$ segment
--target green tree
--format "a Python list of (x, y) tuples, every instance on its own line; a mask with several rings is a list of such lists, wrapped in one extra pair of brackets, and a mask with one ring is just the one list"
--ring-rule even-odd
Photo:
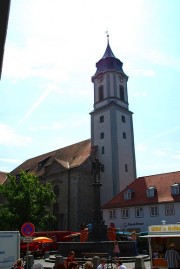
[(50, 210), (52, 206), (55, 202), (55, 196), (52, 190), (52, 187), (50, 183), (44, 185), (40, 183), (38, 177), (26, 172), (21, 171), (19, 179), (17, 181), (16, 177), (9, 174), (8, 176), (7, 183), (0, 185), (0, 195), (5, 199), (4, 203), (0, 205), (0, 230), (20, 230), (23, 223), (27, 222), (31, 222), (35, 225), (36, 229), (43, 229), (43, 230), (52, 228), (56, 220)]

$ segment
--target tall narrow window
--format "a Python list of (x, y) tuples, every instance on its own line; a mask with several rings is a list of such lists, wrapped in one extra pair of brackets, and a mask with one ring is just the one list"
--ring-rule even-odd
[(165, 205), (165, 215), (168, 216), (176, 214), (175, 213), (174, 208), (174, 204), (169, 204)]
[(99, 101), (103, 100), (104, 98), (104, 90), (102, 84), (99, 88), (99, 93), (98, 91), (99, 95)]
[(123, 102), (125, 100), (124, 95), (124, 88), (121, 84), (120, 87), (120, 98)]
[(122, 115), (122, 122), (125, 123), (126, 121), (125, 117), (126, 116)]
[(100, 123), (103, 123), (104, 121), (104, 116), (100, 116)]
[(115, 219), (116, 217), (116, 211), (112, 209), (112, 210), (109, 211), (109, 219)]
[(123, 138), (126, 139), (126, 134), (127, 133), (123, 132)]
[(121, 217), (124, 218), (129, 218), (129, 208), (125, 208), (121, 209)]
[(155, 206), (150, 206), (150, 215), (151, 217), (155, 217), (159, 215), (158, 208), (158, 206), (154, 205)]
[(135, 217), (139, 218), (143, 217), (143, 208), (141, 207), (136, 207), (135, 210)]
[(129, 165), (125, 164), (125, 172), (128, 172), (128, 166)]
[(104, 146), (102, 146), (101, 150), (101, 154), (105, 155), (104, 154), (105, 150), (104, 151)]
[(104, 139), (104, 132), (101, 132), (100, 135), (100, 139)]

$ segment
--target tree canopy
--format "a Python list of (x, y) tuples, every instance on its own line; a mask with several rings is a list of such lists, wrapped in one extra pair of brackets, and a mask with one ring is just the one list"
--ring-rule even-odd
[(23, 223), (27, 222), (31, 222), (35, 225), (36, 229), (42, 229), (44, 230), (51, 229), (56, 220), (50, 210), (52, 206), (55, 202), (55, 196), (52, 190), (52, 187), (50, 183), (44, 184), (46, 185), (41, 184), (37, 176), (21, 171), (18, 180), (16, 177), (9, 174), (6, 183), (0, 186), (0, 194), (4, 200), (4, 203), (0, 205), (0, 230), (20, 230)]

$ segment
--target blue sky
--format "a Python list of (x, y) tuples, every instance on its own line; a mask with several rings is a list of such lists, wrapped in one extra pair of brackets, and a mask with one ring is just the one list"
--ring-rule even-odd
[(137, 176), (149, 175), (180, 170), (180, 123), (179, 119), (180, 109), (179, 103), (180, 97), (180, 37), (179, 32), (180, 18), (179, 14), (180, 6), (180, 0), (103, 0), (95, 1), (71, 0), (67, 1), (51, 0), (12, 0), (5, 50), (2, 77), (0, 83), (0, 171), (9, 172), (26, 160), (41, 154), (90, 138), (90, 113), (93, 109), (93, 85), (90, 81), (96, 70), (95, 64), (102, 56), (106, 48), (107, 40), (105, 32), (108, 28), (110, 39), (110, 44), (114, 55), (123, 62), (124, 72), (129, 76), (128, 89), (130, 110), (134, 113), (133, 117), (137, 170)]

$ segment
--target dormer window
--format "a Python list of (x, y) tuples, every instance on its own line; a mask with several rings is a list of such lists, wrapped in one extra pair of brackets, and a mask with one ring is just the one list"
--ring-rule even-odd
[(156, 188), (154, 187), (150, 187), (146, 190), (146, 194), (148, 198), (155, 197), (156, 193)]
[(131, 200), (133, 196), (134, 192), (135, 191), (128, 189), (130, 190), (125, 191), (124, 194), (124, 199), (127, 200)]
[(51, 156), (49, 156), (43, 160), (38, 162), (38, 169), (40, 170), (47, 162)]
[(175, 196), (180, 194), (180, 184), (178, 183), (176, 183), (172, 185), (171, 188), (171, 194)]

